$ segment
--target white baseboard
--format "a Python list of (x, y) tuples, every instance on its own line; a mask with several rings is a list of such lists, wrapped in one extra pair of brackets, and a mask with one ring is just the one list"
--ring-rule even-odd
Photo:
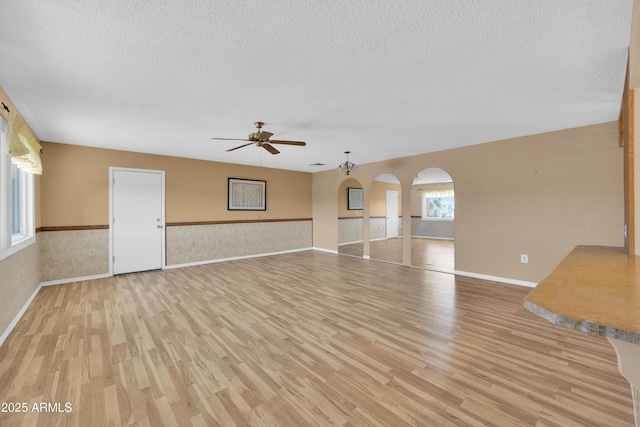
[(312, 250), (329, 253), (334, 254), (338, 254), (338, 251), (321, 248), (316, 247), (312, 247)]
[(237, 260), (269, 256), (276, 255), (299, 252), (306, 251), (315, 249), (310, 247), (311, 248), (305, 248), (282, 251), (256, 254), (241, 256), (199, 261), (195, 262), (179, 264), (165, 266), (165, 269), (170, 269), (181, 268), (200, 265), (230, 261)]
[(84, 276), (65, 279), (62, 279), (42, 282), (40, 286), (51, 286), (55, 285), (71, 283), (83, 281), (100, 279), (110, 277), (113, 275), (109, 273), (104, 273), (106, 274), (101, 274), (88, 276)]
[(444, 240), (454, 241), (455, 239), (456, 238), (440, 237), (424, 236), (412, 235), (411, 238), (424, 239)]
[(534, 288), (538, 285), (538, 283), (519, 280), (495, 276), (486, 275), (457, 270), (455, 270), (453, 274), (457, 275), (475, 278), (484, 280), (493, 281), (504, 283)]
[(17, 324), (28, 308), (37, 294), (40, 290), (42, 286), (40, 283), (34, 291), (18, 313), (7, 327), (3, 333), (0, 337), (0, 346), (1, 346)]
[(338, 246), (350, 245), (351, 244), (362, 243), (365, 241), (363, 240), (356, 240), (358, 241), (353, 241), (349, 242), (339, 243)]

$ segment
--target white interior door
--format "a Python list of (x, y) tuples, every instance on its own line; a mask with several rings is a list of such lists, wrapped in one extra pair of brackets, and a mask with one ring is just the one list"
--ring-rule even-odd
[(164, 171), (110, 168), (111, 176), (111, 250), (112, 270), (113, 274), (120, 274), (141, 271), (160, 269), (164, 267)]
[(399, 235), (399, 219), (398, 214), (399, 210), (398, 191), (390, 190), (386, 190), (386, 238), (397, 238)]

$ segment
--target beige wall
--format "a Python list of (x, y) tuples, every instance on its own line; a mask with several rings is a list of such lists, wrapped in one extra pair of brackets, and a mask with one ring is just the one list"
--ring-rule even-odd
[[(375, 177), (382, 173), (392, 173), (400, 179), (403, 188), (410, 188), (415, 174), (428, 167), (441, 167), (453, 178), (456, 191), (455, 254), (457, 270), (471, 273), (539, 283), (577, 244), (623, 246), (623, 185), (622, 150), (618, 145), (617, 121), (603, 124), (542, 134), (362, 165), (354, 176), (363, 184), (365, 199)], [(314, 247), (336, 251), (337, 226), (335, 213), (337, 208), (336, 190), (341, 185), (343, 176), (333, 170), (313, 174)], [(403, 227), (403, 263), (410, 264), (409, 227)], [(404, 222), (409, 225), (410, 195), (403, 192)], [(529, 254), (529, 264), (520, 263), (521, 253)], [(365, 255), (368, 250), (365, 236)]]
[[(101, 225), (108, 225), (109, 197), (109, 166), (147, 169), (164, 170), (166, 183), (166, 219), (168, 223), (234, 220), (311, 218), (311, 174), (306, 173), (162, 156), (51, 143), (44, 143), (42, 195), (42, 227)], [(267, 211), (227, 211), (227, 181), (228, 177), (267, 180)]]
[[(363, 214), (363, 210), (348, 210), (348, 188), (362, 188), (362, 184), (356, 179), (352, 178), (345, 178), (340, 184), (336, 194), (337, 202), (338, 202), (337, 209), (337, 213), (338, 217), (342, 218), (347, 217), (361, 217)], [(364, 197), (365, 199), (369, 196), (364, 193)]]
[[(44, 148), (42, 190), (42, 225), (44, 229), (60, 227), (60, 231), (44, 231), (41, 235), (42, 280), (46, 282), (109, 273), (109, 234), (107, 229), (72, 230), (65, 227), (107, 226), (109, 213), (109, 166), (143, 169), (165, 170), (167, 238), (166, 244), (167, 266), (210, 261), (216, 259), (302, 249), (311, 247), (311, 174), (305, 173), (129, 152), (52, 143), (43, 143)], [(227, 211), (227, 189), (229, 177), (266, 180), (267, 211)], [(230, 226), (239, 237), (231, 240), (225, 233)], [(246, 220), (268, 221), (257, 225)], [(228, 222), (236, 224), (209, 224), (212, 222)]]
[[(370, 214), (371, 217), (382, 216), (386, 216), (386, 191), (388, 190), (397, 191), (399, 200), (402, 200), (402, 188), (400, 184), (388, 183), (389, 182), (374, 181), (371, 186), (369, 202)], [(399, 215), (402, 215), (402, 206), (398, 206)]]
[[(386, 216), (386, 190), (391, 190), (398, 191), (400, 199), (402, 196), (402, 188), (400, 184), (391, 183), (379, 181), (373, 181), (368, 193), (363, 196), (368, 200), (370, 212), (370, 216)], [(346, 217), (363, 216), (363, 210), (347, 210), (347, 188), (362, 188), (362, 184), (355, 178), (345, 178), (340, 185), (338, 192), (338, 217), (342, 218)], [(399, 206), (399, 213), (402, 214), (402, 206)]]

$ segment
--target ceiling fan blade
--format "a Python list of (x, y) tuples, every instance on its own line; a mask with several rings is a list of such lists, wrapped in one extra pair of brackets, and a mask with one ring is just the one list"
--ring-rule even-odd
[(236, 150), (240, 148), (242, 148), (246, 146), (252, 145), (253, 143), (254, 142), (249, 142), (249, 143), (238, 146), (230, 149), (226, 150), (227, 152)]
[(262, 147), (272, 154), (278, 154), (281, 152), (270, 144), (279, 144), (299, 146), (306, 146), (306, 142), (301, 141), (279, 140), (270, 140), (274, 133), (262, 131), (263, 122), (254, 122), (255, 125), (259, 131), (249, 134), (248, 139), (234, 138), (210, 138), (213, 140), (240, 141), (245, 141), (248, 143), (226, 150), (227, 152), (232, 151), (254, 144), (259, 147)]
[(279, 154), (280, 152), (274, 147), (268, 143), (263, 143), (262, 146), (264, 148), (272, 154)]
[(291, 145), (302, 146), (306, 146), (306, 142), (298, 141), (277, 140), (271, 140), (269, 141), (270, 143), (281, 144)]
[(273, 133), (262, 131), (257, 135), (259, 140), (263, 141), (267, 141), (273, 134)]

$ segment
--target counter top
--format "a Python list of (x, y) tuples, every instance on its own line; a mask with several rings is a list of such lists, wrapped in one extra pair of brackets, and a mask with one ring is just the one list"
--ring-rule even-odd
[(568, 255), (552, 273), (531, 291), (524, 301), (525, 308), (555, 324), (640, 345), (640, 257), (628, 257), (623, 248), (594, 246), (578, 246)]

